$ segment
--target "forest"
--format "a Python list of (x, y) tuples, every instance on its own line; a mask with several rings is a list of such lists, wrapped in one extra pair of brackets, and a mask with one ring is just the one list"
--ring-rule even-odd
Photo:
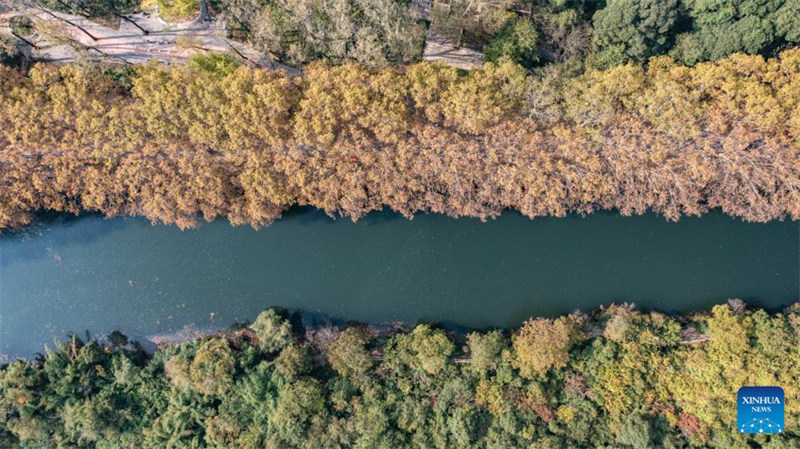
[[(800, 43), (800, 0), (616, 0), (598, 1), (576, 0), (202, 0), (212, 17), (223, 24), (229, 37), (246, 44), (289, 66), (302, 67), (316, 60), (336, 64), (355, 62), (371, 68), (413, 63), (420, 61), (428, 30), (445, 38), (456, 47), (467, 47), (482, 51), (487, 61), (496, 62), (506, 57), (532, 70), (553, 64), (582, 65), (603, 69), (630, 62), (642, 64), (653, 56), (668, 55), (680, 63), (689, 65), (721, 59), (734, 53), (759, 54), (769, 57)], [(178, 23), (193, 19), (201, 8), (201, 0), (15, 0), (24, 3), (79, 16), (110, 26), (119, 26), (120, 20), (133, 23), (127, 16), (140, 10), (156, 13), (165, 20)], [(29, 35), (21, 24), (10, 23), (14, 38), (0, 35), (0, 61)]]
[[(627, 303), (551, 319), (534, 317), (512, 331), (452, 332), (426, 324), (380, 330), (362, 325), (303, 327), (297, 317), (273, 308), (261, 314), (250, 326), (159, 349), (150, 355), (119, 333), (85, 343), (76, 337), (29, 361), (14, 361), (0, 369), (0, 446), (7, 448), (413, 448), (666, 448), (796, 448), (800, 435), (800, 381), (796, 375), (800, 360), (800, 303), (775, 314), (748, 308), (740, 300), (732, 300), (707, 312), (681, 317), (639, 311)], [(775, 435), (741, 434), (736, 431), (736, 392), (741, 385), (781, 385), (786, 394), (786, 431)]]
[(155, 63), (133, 67), (90, 64), (36, 64), (28, 68), (0, 66), (0, 228), (18, 228), (30, 222), (38, 211), (99, 212), (107, 216), (134, 215), (187, 228), (223, 216), (235, 224), (267, 225), (293, 205), (308, 205), (354, 219), (387, 207), (409, 217), (419, 211), (487, 219), (513, 209), (528, 217), (614, 209), (625, 215), (655, 211), (672, 220), (717, 208), (751, 222), (800, 217), (800, 49), (789, 49), (772, 58), (738, 54), (688, 67), (664, 55), (650, 59), (646, 66), (630, 63), (603, 70), (566, 73), (558, 67), (537, 75), (508, 60), (466, 73), (434, 62), (373, 70), (354, 63), (332, 66), (315, 62), (301, 76), (238, 65), (235, 61), (201, 57), (182, 67)]
[(629, 62), (644, 63), (652, 56), (667, 55), (684, 64), (720, 59), (734, 53), (773, 55), (783, 49), (800, 43), (800, 3), (796, 0), (614, 0), (600, 1), (576, 0), (276, 0), (215, 0), (212, 5), (229, 25), (232, 35), (290, 65), (301, 66), (315, 60), (339, 63), (354, 61), (373, 67), (416, 62), (422, 53), (427, 29), (445, 37), (456, 46), (464, 46), (481, 50), (491, 62), (506, 57), (528, 67), (557, 63), (584, 61), (596, 68), (608, 68)]

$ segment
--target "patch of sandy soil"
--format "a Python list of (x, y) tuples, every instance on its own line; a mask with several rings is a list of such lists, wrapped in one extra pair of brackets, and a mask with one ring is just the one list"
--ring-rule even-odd
[(442, 36), (429, 30), (427, 36), (423, 56), (423, 60), (428, 62), (439, 61), (456, 68), (469, 70), (482, 67), (484, 54), (478, 51), (466, 48), (455, 48), (452, 43)]

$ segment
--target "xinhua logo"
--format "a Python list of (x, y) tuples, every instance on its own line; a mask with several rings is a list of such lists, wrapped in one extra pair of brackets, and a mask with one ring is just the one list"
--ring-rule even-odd
[(781, 433), (784, 428), (784, 390), (779, 387), (741, 387), (738, 392), (737, 411), (739, 431), (743, 433)]

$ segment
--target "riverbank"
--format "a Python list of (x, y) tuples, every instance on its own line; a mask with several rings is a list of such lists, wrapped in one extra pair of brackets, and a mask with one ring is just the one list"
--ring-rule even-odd
[[(299, 311), (288, 311), (284, 309), (278, 309), (292, 324), (294, 339), (298, 343), (310, 346), (328, 346), (337, 335), (349, 327), (356, 327), (372, 341), (386, 341), (396, 335), (410, 332), (414, 326), (409, 323), (398, 322), (390, 323), (355, 323), (351, 321), (336, 320), (316, 314), (310, 316)], [(125, 348), (143, 350), (152, 356), (158, 351), (162, 351), (182, 345), (210, 338), (224, 338), (236, 346), (241, 346), (244, 341), (258, 342), (258, 335), (251, 327), (252, 323), (234, 323), (226, 329), (200, 329), (189, 325), (176, 332), (131, 339), (117, 331), (97, 339), (98, 343), (107, 347), (118, 345), (114, 341), (122, 340), (129, 345)], [(689, 315), (675, 315), (671, 317), (681, 324), (680, 337), (676, 344), (691, 345), (707, 343), (711, 340), (710, 336), (704, 333), (705, 326), (697, 325), (709, 316), (707, 312), (700, 312)], [(467, 345), (467, 338), (470, 333), (488, 331), (484, 329), (472, 329), (445, 323), (428, 323), (446, 331), (455, 341), (458, 349), (452, 356), (452, 362), (456, 364), (472, 364), (472, 358)], [(630, 313), (641, 313), (634, 304), (612, 304), (587, 312), (575, 312), (574, 316), (594, 322), (603, 321), (600, 317), (610, 309), (626, 315)], [(602, 326), (589, 326), (582, 329), (586, 339), (608, 338)], [(738, 314), (748, 313), (748, 305), (740, 299), (730, 299), (726, 305)], [(370, 354), (372, 359), (376, 361), (384, 360), (384, 352), (376, 348)], [(796, 310), (799, 303), (787, 306), (785, 310)], [(512, 329), (494, 329), (511, 333)], [(662, 313), (657, 311), (645, 311), (645, 313)], [(2, 363), (8, 363), (11, 359), (7, 358)]]
[[(114, 440), (131, 447), (191, 446), (196, 447), (380, 447), (413, 448), (432, 445), (473, 448), (511, 445), (515, 447), (621, 445), (625, 447), (719, 448), (775, 445), (800, 437), (798, 428), (800, 383), (793, 370), (800, 361), (800, 303), (774, 315), (733, 302), (704, 313), (679, 318), (617, 306), (550, 319), (532, 318), (511, 332), (491, 331), (456, 335), (428, 325), (376, 334), (359, 325), (310, 328), (299, 331), (282, 313), (264, 312), (249, 328), (162, 347), (152, 357), (132, 346), (109, 346), (73, 341), (33, 363), (16, 362), (0, 368), (0, 404), (7, 413), (0, 422), (0, 443), (10, 447), (54, 441), (64, 445), (102, 446)], [(779, 434), (746, 435), (736, 431), (736, 390), (743, 385), (781, 385), (786, 395), (786, 428)], [(682, 327), (698, 329), (709, 339), (685, 345)]]
[[(143, 351), (151, 357), (160, 351), (209, 338), (223, 338), (240, 345), (245, 341), (256, 341), (258, 337), (250, 327), (251, 323), (246, 321), (231, 324), (225, 327), (202, 327), (187, 325), (175, 331), (143, 336), (134, 335), (128, 336), (116, 329), (107, 335), (92, 336), (88, 329), (83, 337), (75, 334), (55, 338), (56, 346), (48, 344), (39, 352), (28, 357), (14, 357), (0, 353), (0, 366), (18, 360), (35, 360), (58, 346), (58, 340), (67, 343), (73, 338), (83, 341), (93, 341), (109, 350), (118, 347), (131, 351)], [(360, 322), (294, 310), (279, 308), (280, 313), (287, 317), (292, 326), (292, 332), (296, 341), (308, 345), (319, 345), (320, 340), (329, 340), (348, 327), (355, 327), (375, 341), (385, 341), (395, 335), (410, 332), (414, 324), (399, 321), (379, 323)], [(696, 325), (708, 314), (702, 312), (687, 315), (667, 314), (681, 324), (680, 338), (677, 343), (683, 345), (701, 344), (710, 341), (710, 336), (704, 333), (704, 327)], [(486, 332), (489, 328), (470, 328), (447, 322), (431, 323), (446, 331), (456, 341), (458, 349), (451, 360), (457, 364), (469, 364), (472, 360), (466, 345), (467, 334), (474, 332)], [(594, 310), (574, 312), (575, 316), (596, 318), (605, 313), (607, 309), (642, 312), (633, 304), (611, 304)], [(585, 339), (606, 338), (603, 327), (596, 326), (584, 328)], [(731, 299), (727, 305), (738, 313), (743, 313), (749, 308), (743, 300)], [(383, 352), (375, 349), (371, 354), (372, 360), (383, 360)], [(510, 333), (510, 328), (492, 329)], [(663, 313), (654, 309), (645, 313)], [(796, 305), (789, 305), (785, 310), (793, 309)]]

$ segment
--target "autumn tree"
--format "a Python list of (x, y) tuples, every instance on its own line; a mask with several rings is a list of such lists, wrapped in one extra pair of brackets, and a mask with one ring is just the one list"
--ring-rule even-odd
[(386, 207), (409, 217), (419, 211), (487, 219), (512, 208), (529, 217), (613, 209), (625, 215), (656, 211), (671, 221), (717, 208), (751, 222), (800, 217), (796, 143), (800, 135), (798, 72), (800, 53), (794, 48), (775, 58), (739, 55), (686, 67), (665, 56), (652, 58), (646, 67), (631, 63), (604, 70), (579, 70), (567, 63), (530, 74), (511, 61), (490, 64), (466, 74), (441, 64), (417, 64), (401, 69), (371, 70), (356, 64), (309, 67), (304, 77), (292, 77), (282, 72), (240, 67), (231, 72), (154, 64), (124, 70), (118, 67), (38, 64), (26, 72), (4, 66), (0, 71), (0, 184), (0, 228), (17, 228), (30, 222), (38, 211), (97, 212), (106, 216), (133, 215), (186, 228), (224, 216), (234, 224), (268, 225), (292, 205), (307, 205), (355, 219)]
[(512, 115), (520, 109), (525, 92), (525, 72), (517, 65), (507, 61), (497, 65), (487, 63), (480, 69), (472, 71), (466, 78), (450, 86), (444, 95), (442, 107), (445, 119), (445, 123), (461, 131), (469, 133), (478, 133)]
[(577, 320), (571, 317), (562, 317), (553, 321), (543, 318), (533, 319), (525, 322), (521, 328), (512, 336), (512, 343), (514, 351), (513, 365), (519, 370), (521, 375), (527, 378), (534, 378), (543, 376), (552, 368), (563, 368), (569, 359), (569, 351), (572, 345), (580, 339)]

